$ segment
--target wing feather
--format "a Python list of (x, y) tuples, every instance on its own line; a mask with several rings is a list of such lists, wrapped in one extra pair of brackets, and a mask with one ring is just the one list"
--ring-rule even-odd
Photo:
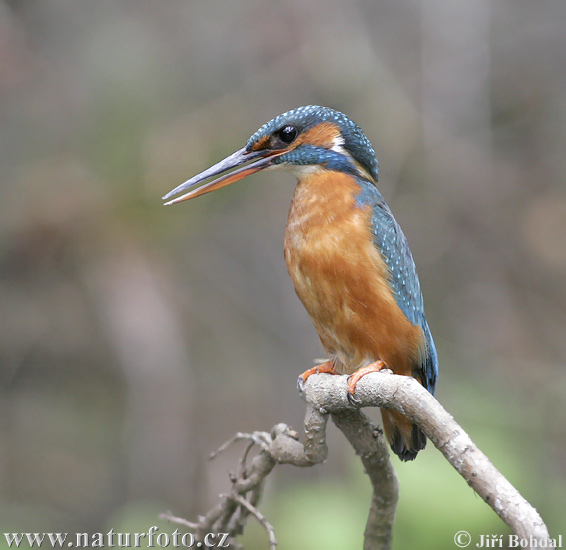
[(374, 243), (381, 253), (390, 271), (390, 284), (399, 307), (410, 322), (422, 328), (425, 342), (415, 374), (419, 377), (427, 390), (434, 394), (438, 372), (438, 361), (436, 349), (425, 316), (423, 299), (414, 261), (405, 236), (402, 230), (376, 186), (371, 182), (361, 179), (357, 181), (363, 190), (357, 198), (361, 206), (369, 205), (372, 210), (371, 227)]

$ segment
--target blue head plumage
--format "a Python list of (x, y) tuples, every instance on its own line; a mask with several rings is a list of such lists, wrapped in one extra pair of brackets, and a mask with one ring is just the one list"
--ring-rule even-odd
[[(323, 164), (330, 169), (340, 169), (347, 172), (356, 169), (356, 164), (361, 167), (375, 183), (378, 179), (378, 162), (372, 145), (359, 126), (343, 113), (323, 106), (309, 105), (294, 109), (280, 115), (265, 124), (252, 135), (245, 146), (249, 152), (265, 145), (277, 146), (277, 136), (282, 135), (281, 147), (291, 147), (293, 143), (284, 141), (287, 136), (281, 133), (289, 129), (295, 129), (295, 139), (300, 143), (296, 147), (290, 148), (289, 152), (274, 160), (272, 164), (295, 164), (299, 165), (316, 164)], [(323, 124), (337, 129), (337, 134), (334, 139), (325, 144), (309, 142), (308, 132)], [(303, 142), (300, 137), (305, 137)]]

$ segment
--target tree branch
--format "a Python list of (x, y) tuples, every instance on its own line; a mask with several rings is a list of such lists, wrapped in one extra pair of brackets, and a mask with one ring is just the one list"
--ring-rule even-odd
[(391, 549), (392, 532), (399, 492), (399, 488), (397, 476), (390, 459), (390, 453), (381, 429), (375, 425), (359, 410), (332, 413), (332, 418), (337, 427), (342, 431), (362, 461), (365, 473), (369, 476), (373, 491), (369, 514), (364, 535), (364, 549)]
[[(257, 508), (265, 480), (276, 464), (290, 464), (300, 467), (312, 466), (325, 461), (328, 451), (326, 444), (326, 426), (329, 414), (360, 457), (373, 488), (373, 494), (364, 537), (364, 549), (391, 549), (391, 536), (398, 495), (398, 482), (381, 429), (375, 426), (359, 409), (370, 406), (397, 410), (416, 423), (466, 481), (494, 510), (519, 538), (550, 546), (550, 540), (546, 526), (536, 511), (501, 474), (471, 440), (466, 433), (433, 397), (414, 379), (383, 371), (362, 377), (356, 388), (356, 405), (350, 404), (347, 398), (347, 376), (315, 375), (309, 378), (303, 388), (303, 396), (307, 404), (304, 428), (304, 444), (299, 443), (298, 434), (284, 424), (277, 424), (270, 433), (238, 434), (213, 454), (212, 458), (236, 441), (246, 439), (249, 443), (241, 460), (238, 474), (231, 474), (232, 488), (229, 494), (220, 496), (220, 500), (206, 515), (198, 518), (198, 522), (190, 523), (170, 515), (162, 516), (171, 521), (187, 525), (193, 529), (196, 542), (203, 542), (206, 533), (229, 533), (231, 545), (237, 547), (236, 539), (243, 531), (247, 517), (251, 514), (263, 525), (269, 537), (271, 550), (276, 546), (274, 530)], [(248, 467), (249, 452), (254, 446), (257, 451)]]
[[(413, 378), (391, 374), (390, 371), (370, 374), (362, 378), (356, 388), (357, 407), (375, 406), (397, 410), (416, 423), (475, 492), (483, 498), (520, 539), (549, 543), (548, 531), (538, 512), (529, 504), (478, 448), (466, 433), (432, 395), (428, 392)], [(347, 377), (320, 375), (315, 383), (308, 380), (305, 386), (306, 399), (314, 406), (331, 413), (352, 409), (346, 397)]]

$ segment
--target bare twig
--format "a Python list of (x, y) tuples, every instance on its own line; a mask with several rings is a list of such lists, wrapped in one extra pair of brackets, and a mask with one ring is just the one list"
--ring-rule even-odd
[(275, 550), (277, 545), (277, 541), (275, 537), (274, 528), (260, 512), (257, 508), (248, 501), (239, 495), (231, 495), (228, 497), (235, 501), (248, 510), (257, 520), (264, 528), (268, 534), (270, 543), (270, 549)]
[(167, 512), (159, 514), (159, 518), (170, 522), (182, 525), (189, 528), (189, 529), (194, 530), (198, 528), (198, 523), (189, 522), (189, 521), (183, 518), (177, 517), (171, 514), (171, 512)]
[[(327, 415), (322, 415), (310, 407), (305, 424), (306, 439), (304, 445), (298, 441), (298, 434), (283, 424), (276, 425), (270, 434), (263, 432), (256, 432), (252, 434), (239, 433), (220, 447), (211, 457), (214, 457), (236, 441), (248, 441), (239, 465), (238, 474), (231, 474), (232, 490), (228, 495), (221, 495), (218, 503), (195, 523), (181, 521), (170, 514), (163, 514), (162, 517), (187, 526), (194, 531), (195, 542), (203, 542), (207, 532), (229, 533), (229, 544), (236, 547), (236, 538), (243, 530), (247, 517), (250, 513), (265, 527), (269, 537), (271, 548), (275, 548), (276, 542), (273, 528), (258, 510), (256, 506), (260, 498), (265, 480), (277, 463), (293, 464), (300, 467), (309, 466), (323, 461), (326, 456), (325, 431)], [(250, 461), (249, 457), (251, 446), (256, 446), (260, 450)]]
[(266, 451), (269, 447), (269, 434), (265, 432), (244, 433), (239, 432), (227, 441), (223, 443), (220, 447), (209, 455), (209, 459), (212, 460), (225, 451), (233, 444), (238, 441), (245, 440), (250, 441), (252, 445), (256, 444), (260, 446)]

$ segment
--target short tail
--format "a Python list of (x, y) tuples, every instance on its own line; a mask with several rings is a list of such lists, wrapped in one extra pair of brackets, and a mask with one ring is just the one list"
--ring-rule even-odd
[(381, 411), (385, 436), (395, 454), (403, 461), (414, 460), (420, 450), (425, 449), (427, 438), (421, 430), (402, 414), (396, 411), (382, 409)]

